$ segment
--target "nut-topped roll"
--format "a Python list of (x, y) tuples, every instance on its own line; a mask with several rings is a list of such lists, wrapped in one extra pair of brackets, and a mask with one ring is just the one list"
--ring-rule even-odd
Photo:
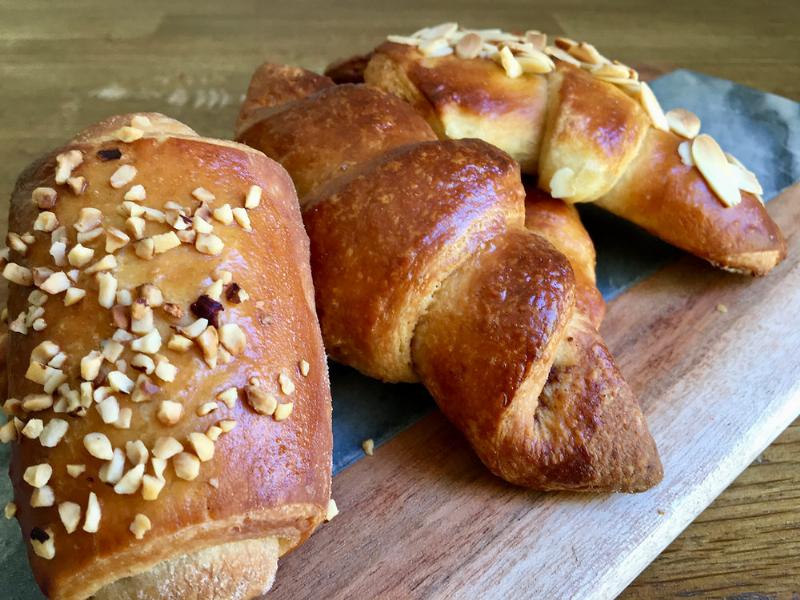
[(157, 598), (198, 597), (248, 598), (265, 592), (272, 584), (279, 556), (302, 542), (325, 517), (330, 499), (331, 461), (330, 393), (309, 268), (309, 248), (292, 182), (281, 166), (243, 145), (199, 137), (187, 126), (158, 114), (116, 116), (92, 127), (30, 167), (20, 178), (12, 197), (5, 278), (10, 281), (7, 423), (0, 430), (0, 439), (13, 443), (11, 474), (15, 491), (14, 505), (38, 584), (50, 598)]

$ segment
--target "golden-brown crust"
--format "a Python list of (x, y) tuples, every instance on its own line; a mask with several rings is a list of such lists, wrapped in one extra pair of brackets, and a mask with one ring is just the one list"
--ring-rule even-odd
[[(376, 49), (365, 71), (365, 82), (406, 99), (429, 122), (440, 137), (479, 137), (501, 147), (521, 163), (523, 172), (539, 175), (539, 188), (552, 192), (554, 176), (560, 171), (568, 182), (553, 193), (570, 202), (592, 201), (646, 228), (653, 234), (720, 267), (740, 273), (765, 274), (785, 257), (785, 241), (776, 225), (751, 194), (742, 192), (743, 202), (730, 208), (724, 205), (695, 168), (682, 168), (677, 149), (681, 137), (655, 129), (641, 103), (613, 84), (560, 60), (548, 75), (526, 74), (511, 79), (497, 63), (486, 58), (462, 59), (452, 55), (434, 58), (424, 56), (414, 46), (385, 42)], [(528, 122), (519, 117), (528, 114)]]
[[(186, 243), (148, 261), (137, 258), (131, 243), (116, 252), (118, 288), (133, 288), (151, 282), (162, 290), (165, 300), (183, 308), (183, 318), (175, 319), (161, 309), (154, 309), (164, 345), (161, 351), (178, 369), (178, 377), (171, 383), (153, 378), (160, 388), (148, 401), (136, 404), (118, 392), (120, 405), (134, 410), (129, 430), (104, 424), (93, 405), (82, 418), (41, 412), (35, 416), (67, 418), (70, 430), (54, 449), (27, 439), (14, 444), (11, 471), (22, 534), (27, 541), (34, 527), (54, 530), (56, 555), (48, 561), (28, 551), (35, 576), (44, 592), (54, 598), (83, 598), (119, 577), (136, 574), (163, 560), (227, 542), (273, 536), (286, 540), (286, 550), (303, 541), (323, 519), (330, 491), (331, 446), (330, 401), (326, 363), (314, 311), (313, 289), (308, 266), (308, 239), (304, 233), (291, 180), (279, 165), (245, 146), (197, 137), (174, 121), (166, 130), (161, 119), (152, 116), (153, 130), (134, 142), (122, 143), (108, 134), (121, 124), (131, 121), (132, 114), (108, 120), (37, 163), (21, 177), (12, 197), (10, 231), (29, 232), (38, 212), (30, 197), (37, 186), (55, 186), (59, 199), (53, 211), (67, 230), (70, 249), (75, 243), (74, 224), (81, 208), (92, 207), (102, 211), (105, 225), (126, 229), (118, 206), (129, 186), (113, 190), (108, 181), (118, 167), (128, 163), (138, 169), (133, 183), (144, 184), (148, 194), (142, 205), (162, 210), (170, 199), (190, 208), (198, 204), (189, 193), (200, 186), (217, 194), (212, 207), (228, 202), (240, 206), (250, 184), (263, 188), (261, 206), (249, 211), (253, 232), (215, 222), (215, 232), (226, 245), (219, 257), (202, 254)], [(149, 450), (159, 436), (174, 436), (190, 451), (186, 436), (193, 431), (203, 432), (222, 419), (235, 419), (236, 428), (218, 438), (213, 459), (201, 464), (200, 476), (192, 482), (177, 478), (170, 464), (165, 473), (166, 485), (156, 501), (145, 501), (140, 494), (120, 495), (97, 477), (102, 461), (89, 455), (82, 442), (88, 432), (103, 432), (115, 447), (125, 450), (125, 441), (142, 440)], [(60, 295), (51, 297), (45, 305), (46, 330), (12, 335), (13, 352), (9, 352), (9, 395), (19, 399), (42, 388), (24, 378), (32, 349), (43, 340), (54, 340), (67, 355), (64, 369), (71, 387), (79, 384), (81, 358), (115, 333), (111, 312), (98, 306), (97, 283), (85, 273), (76, 284), (88, 292), (81, 302), (65, 308)], [(197, 346), (184, 353), (169, 351), (165, 345), (175, 326), (195, 320), (189, 308), (223, 268), (251, 297), (238, 304), (224, 299), (220, 323), (237, 323), (247, 335), (246, 349), (229, 363), (208, 368)], [(89, 491), (96, 493), (103, 511), (98, 533), (66, 532), (55, 507), (31, 508), (31, 486), (21, 480), (26, 466), (47, 462), (52, 466), (56, 503), (71, 501), (80, 505), (85, 516)], [(230, 386), (245, 387), (253, 375), (285, 401), (294, 401), (292, 416), (281, 422), (255, 412), (241, 399), (230, 408), (221, 403), (207, 416), (196, 416), (199, 407)], [(80, 149), (84, 161), (72, 173), (86, 178), (89, 188), (78, 198), (66, 186), (53, 184), (54, 156), (68, 149)], [(11, 260), (22, 265), (55, 267), (49, 253), (51, 235), (38, 232), (25, 257), (12, 252)], [(184, 416), (175, 426), (166, 426), (155, 416), (161, 399), (181, 402)], [(26, 311), (29, 288), (11, 284), (9, 314)], [(148, 516), (153, 528), (138, 542), (128, 528), (137, 512)], [(278, 372), (285, 371), (296, 384), (291, 399), (278, 393)], [(86, 464), (86, 471), (75, 479), (67, 475), (66, 464)], [(95, 260), (103, 256), (104, 236), (85, 245), (95, 248)], [(118, 148), (122, 157), (105, 161), (97, 151)], [(147, 236), (169, 230), (168, 224), (147, 224)], [(301, 359), (310, 364), (307, 378), (299, 373)]]
[(372, 56), (372, 52), (364, 55), (355, 55), (351, 57), (336, 61), (328, 65), (325, 70), (324, 75), (332, 80), (335, 84), (355, 84), (364, 83), (364, 72)]

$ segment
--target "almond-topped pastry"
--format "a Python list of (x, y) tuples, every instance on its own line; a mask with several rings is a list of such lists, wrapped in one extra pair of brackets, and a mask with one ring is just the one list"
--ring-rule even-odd
[[(7, 424), (0, 429), (0, 440), (12, 444), (11, 474), (15, 491), (14, 508), (5, 511), (19, 519), (37, 582), (52, 599), (202, 597), (248, 598), (263, 594), (272, 584), (279, 556), (302, 543), (327, 516), (331, 478), (331, 405), (326, 363), (315, 313), (308, 244), (291, 179), (281, 166), (247, 146), (200, 137), (181, 123), (156, 113), (116, 116), (91, 127), (25, 170), (12, 195), (8, 259), (2, 272), (10, 284)], [(254, 409), (246, 394), (253, 381), (275, 401), (272, 412)], [(225, 205), (245, 214), (224, 222), (213, 217)]]
[[(629, 66), (604, 56), (592, 44), (563, 37), (550, 38), (536, 30), (517, 35), (496, 29), (470, 30), (449, 23), (422, 29), (409, 36), (390, 36), (368, 58), (335, 65), (329, 73), (338, 77), (344, 64), (361, 65), (364, 82), (404, 98), (424, 117), (441, 139), (480, 138), (505, 150), (520, 163), (523, 172), (538, 176), (538, 187), (567, 202), (593, 202), (670, 243), (725, 269), (757, 275), (765, 274), (784, 258), (787, 246), (778, 227), (765, 210), (757, 178), (732, 156), (724, 154), (715, 141), (701, 131), (699, 118), (683, 108), (664, 112), (648, 84)], [(345, 81), (353, 81), (355, 74), (346, 71)], [(689, 145), (693, 161), (687, 161)]]

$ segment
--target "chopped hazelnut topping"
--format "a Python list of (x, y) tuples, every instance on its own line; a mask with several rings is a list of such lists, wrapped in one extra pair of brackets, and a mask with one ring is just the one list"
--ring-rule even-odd
[(119, 167), (112, 175), (110, 179), (110, 184), (112, 188), (118, 189), (125, 186), (133, 180), (137, 174), (137, 170), (134, 166), (126, 164)]
[(204, 318), (199, 318), (188, 326), (184, 327), (178, 327), (178, 331), (187, 337), (193, 339), (197, 337), (207, 328), (209, 323), (208, 319)]
[(153, 456), (160, 459), (167, 460), (183, 451), (183, 445), (178, 440), (170, 436), (168, 437), (161, 437), (157, 438), (153, 447), (152, 452)]
[(96, 404), (95, 407), (104, 423), (109, 424), (115, 423), (119, 417), (120, 409), (118, 400), (113, 396), (109, 396)]
[(181, 306), (175, 303), (165, 302), (162, 306), (163, 311), (173, 319), (175, 320), (179, 320), (183, 318), (184, 312)]
[(17, 508), (14, 502), (10, 501), (5, 505), (4, 510), (4, 515), (6, 519), (10, 519), (14, 517), (16, 513)]
[[(123, 345), (113, 340), (104, 340), (101, 344), (101, 352), (105, 360), (111, 363), (116, 362), (119, 358), (124, 349)], [(113, 388), (115, 386), (111, 384)]]
[(101, 517), (101, 508), (96, 495), (94, 492), (90, 492), (86, 510), (86, 513), (83, 527), (83, 531), (91, 533), (94, 533), (98, 531)]
[(244, 205), (245, 209), (253, 209), (259, 206), (261, 200), (262, 192), (262, 188), (256, 185), (251, 185), (248, 190), (245, 198)]
[(284, 373), (280, 373), (278, 378), (279, 384), (281, 388), (282, 393), (286, 395), (290, 395), (294, 393), (295, 389), (295, 385), (288, 376)]
[(195, 456), (186, 452), (182, 452), (173, 458), (173, 466), (176, 476), (182, 479), (189, 481), (193, 480), (198, 476), (200, 467), (200, 460)]
[(142, 496), (145, 501), (153, 501), (157, 499), (165, 484), (164, 480), (145, 473), (142, 480)]
[(8, 422), (0, 426), (0, 443), (8, 443), (17, 439), (17, 430), (13, 421), (9, 420)]
[(291, 402), (289, 403), (279, 404), (276, 408), (274, 412), (273, 416), (276, 421), (281, 421), (287, 419), (291, 414), (293, 410), (293, 403)]
[(131, 523), (129, 528), (137, 540), (142, 540), (146, 534), (152, 527), (150, 519), (145, 514), (138, 513)]
[(233, 222), (233, 213), (230, 204), (225, 204), (213, 210), (213, 218), (223, 224), (228, 225)]
[(75, 149), (57, 155), (56, 160), (57, 165), (55, 173), (55, 182), (58, 184), (64, 184), (71, 175), (73, 170), (83, 163), (83, 155), (79, 150)]
[(3, 271), (4, 278), (11, 282), (21, 286), (30, 286), (33, 282), (32, 270), (14, 263), (10, 263), (6, 264)]
[(103, 460), (111, 460), (113, 456), (113, 450), (110, 442), (106, 435), (98, 432), (94, 432), (86, 435), (83, 439), (84, 446), (89, 453), (94, 457)]
[(213, 225), (198, 215), (193, 216), (193, 227), (196, 232), (202, 234), (207, 234), (212, 233), (213, 229)]
[(73, 225), (76, 231), (83, 233), (94, 230), (102, 224), (103, 216), (101, 211), (92, 207), (85, 207), (80, 210), (79, 218)]
[(125, 343), (132, 341), (135, 337), (130, 333), (122, 329), (117, 329), (112, 337), (113, 340), (118, 342)]
[(81, 474), (85, 472), (86, 468), (85, 464), (67, 464), (66, 468), (67, 472), (71, 477), (76, 478), (80, 476)]
[(136, 217), (132, 216), (127, 219), (125, 225), (127, 231), (134, 239), (138, 240), (143, 238), (145, 233), (146, 223), (144, 219), (140, 217)]
[(60, 352), (60, 346), (49, 340), (44, 340), (31, 351), (30, 360), (33, 361), (44, 364), (48, 362)]
[(130, 242), (130, 238), (126, 233), (119, 229), (114, 227), (110, 227), (106, 229), (106, 236), (105, 251), (108, 253), (113, 253), (126, 245)]
[(55, 496), (52, 487), (46, 485), (39, 488), (35, 489), (32, 494), (30, 502), (30, 505), (35, 508), (50, 507), (55, 503)]
[(64, 299), (64, 306), (70, 306), (78, 302), (85, 297), (86, 293), (83, 289), (72, 287), (70, 287), (66, 292)]
[(159, 392), (160, 388), (145, 374), (140, 374), (137, 379), (133, 393), (131, 395), (131, 402), (138, 403), (150, 400), (150, 396)]
[(28, 247), (18, 234), (13, 232), (9, 232), (7, 236), (7, 243), (10, 249), (23, 255), (27, 254)]
[[(35, 243), (36, 239), (34, 235), (29, 232), (27, 232), (23, 234), (22, 233), (21, 238), (23, 242), (29, 245)], [(57, 230), (50, 235), (56, 235)]]
[(131, 349), (135, 352), (141, 352), (147, 354), (155, 354), (161, 349), (162, 340), (158, 329), (154, 329), (143, 337), (133, 340), (131, 343)]
[(49, 394), (29, 394), (24, 397), (22, 403), (22, 409), (26, 412), (36, 412), (48, 409), (53, 406), (53, 397)]
[(41, 331), (45, 329), (47, 324), (46, 323), (45, 319), (41, 318), (36, 318), (32, 323), (32, 329), (35, 331)]
[(218, 478), (212, 478), (208, 480), (209, 485), (215, 489), (219, 489), (219, 482)]
[(51, 560), (55, 557), (54, 532), (49, 528), (44, 531), (37, 527), (35, 527), (31, 532), (31, 545), (35, 554), (41, 558), (47, 560)]
[(129, 429), (131, 424), (132, 418), (133, 413), (131, 408), (127, 407), (119, 409), (119, 416), (113, 424), (115, 428), (120, 429)]
[(46, 463), (33, 465), (26, 468), (23, 477), (24, 481), (35, 488), (40, 488), (48, 483), (52, 474), (52, 467)]
[(254, 410), (259, 413), (265, 415), (271, 415), (275, 412), (277, 405), (277, 401), (275, 397), (262, 388), (257, 385), (250, 384), (245, 388), (247, 401)]
[(160, 403), (157, 415), (159, 421), (166, 425), (175, 425), (180, 419), (182, 414), (183, 408), (181, 404), (177, 402), (165, 400)]
[(136, 243), (134, 247), (135, 253), (137, 256), (145, 260), (151, 260), (155, 254), (155, 246), (154, 242), (152, 238), (145, 238)]
[[(112, 307), (111, 311), (112, 321), (118, 329), (127, 329), (130, 324), (128, 314), (127, 307), (121, 304), (117, 304)], [(116, 296), (117, 301), (119, 301), (119, 290)]]
[(222, 434), (223, 432), (221, 428), (215, 425), (211, 425), (208, 429), (205, 434), (208, 438), (214, 442), (216, 442)]
[(115, 447), (111, 460), (102, 465), (98, 473), (99, 479), (105, 483), (109, 483), (113, 485), (120, 481), (124, 473), (125, 460), (125, 456), (121, 449)]
[(32, 269), (33, 279), (33, 283), (37, 286), (42, 285), (46, 279), (54, 273), (54, 271), (46, 267), (35, 267)]
[(299, 369), (302, 376), (308, 376), (310, 368), (310, 367), (309, 363), (305, 360), (304, 359), (300, 361), (299, 365)]
[(21, 312), (16, 319), (9, 323), (9, 330), (13, 332), (19, 333), (24, 335), (28, 333), (28, 329), (26, 323), (26, 312)]
[(77, 235), (77, 241), (82, 244), (86, 243), (91, 242), (97, 239), (102, 235), (104, 230), (99, 226), (85, 232), (79, 232)]
[(152, 284), (145, 284), (140, 287), (139, 292), (140, 297), (151, 307), (160, 307), (163, 303), (163, 295), (161, 290), (156, 286)]
[(91, 274), (115, 269), (119, 266), (116, 258), (113, 254), (106, 254), (102, 259), (85, 269), (84, 273)]
[(240, 327), (236, 324), (229, 323), (221, 326), (219, 330), (219, 337), (222, 344), (231, 354), (238, 355), (242, 353), (246, 346), (246, 338), (244, 333)]
[(118, 139), (123, 142), (128, 143), (141, 139), (144, 133), (141, 129), (129, 126), (124, 126), (114, 132), (114, 136)]
[(34, 418), (27, 421), (27, 422), (21, 432), (24, 436), (30, 439), (37, 439), (41, 433), (44, 427), (42, 420)]
[(152, 122), (147, 116), (138, 114), (131, 119), (131, 126), (136, 128), (141, 129), (146, 131), (152, 127)]
[(170, 363), (165, 358), (156, 362), (156, 367), (154, 373), (160, 380), (167, 382), (173, 382), (177, 375), (178, 370), (176, 366)]
[(58, 510), (59, 516), (68, 534), (73, 533), (77, 528), (80, 522), (81, 516), (81, 508), (79, 504), (72, 502), (63, 502), (58, 505)]
[(117, 210), (121, 215), (129, 217), (144, 217), (146, 212), (146, 207), (143, 206), (132, 201), (123, 200)]
[(86, 190), (88, 186), (88, 183), (85, 177), (80, 176), (78, 177), (69, 177), (66, 183), (69, 187), (75, 196), (79, 196), (83, 194)]
[(39, 437), (39, 441), (42, 447), (56, 447), (66, 433), (69, 427), (68, 423), (61, 419), (55, 418), (50, 420), (46, 426), (43, 429)]
[(66, 244), (60, 241), (56, 241), (51, 243), (49, 253), (53, 259), (54, 263), (58, 266), (65, 266), (67, 261), (66, 260)]
[(143, 464), (138, 464), (127, 471), (114, 487), (115, 493), (122, 495), (128, 495), (136, 493), (139, 489), (143, 478), (145, 465)]
[(194, 432), (188, 435), (189, 443), (194, 450), (197, 456), (202, 462), (206, 462), (212, 459), (214, 455), (214, 442), (207, 437), (204, 433)]
[(235, 420), (222, 420), (217, 424), (224, 433), (228, 433), (234, 429), (237, 424)]
[(205, 203), (208, 202), (213, 202), (216, 198), (214, 194), (202, 187), (198, 187), (191, 192), (192, 196), (198, 200)]
[(164, 473), (167, 467), (168, 463), (167, 459), (162, 459), (155, 457), (151, 457), (151, 464), (153, 472), (156, 478), (163, 480), (164, 478)]
[(146, 304), (142, 298), (131, 305), (131, 332), (141, 334), (151, 331), (154, 327), (154, 317), (152, 308)]
[(217, 410), (218, 406), (216, 402), (206, 402), (201, 405), (196, 411), (198, 416), (205, 416), (216, 410)]
[(38, 286), (41, 290), (54, 295), (64, 292), (71, 287), (71, 283), (65, 272), (58, 271), (54, 273), (47, 278), (42, 284)]
[(67, 256), (70, 265), (77, 267), (83, 267), (89, 263), (92, 259), (94, 254), (94, 250), (77, 243), (70, 251)]
[(134, 381), (128, 377), (125, 373), (118, 371), (113, 371), (108, 374), (108, 382), (111, 388), (115, 391), (119, 391), (126, 394), (130, 394), (134, 386)]
[(236, 387), (230, 387), (225, 390), (217, 395), (216, 399), (222, 402), (229, 408), (233, 408), (238, 397), (238, 391)]
[(327, 522), (331, 521), (334, 517), (338, 515), (339, 511), (335, 501), (331, 498), (328, 503), (325, 519), (326, 523)]
[(136, 354), (131, 361), (131, 365), (132, 367), (144, 370), (147, 375), (152, 374), (155, 368), (155, 363), (152, 358), (144, 354)]
[(97, 273), (96, 277), (98, 284), (98, 302), (102, 307), (110, 309), (113, 307), (115, 300), (118, 282), (115, 276), (107, 272)]
[(35, 231), (52, 232), (59, 226), (59, 222), (55, 214), (49, 211), (43, 211), (38, 214), (33, 227)]
[(184, 352), (188, 350), (192, 345), (192, 340), (182, 335), (174, 334), (169, 341), (167, 347), (172, 350), (180, 352)]
[(245, 209), (241, 207), (237, 207), (232, 210), (234, 218), (239, 225), (246, 231), (251, 231), (252, 228), (249, 215)]
[(126, 455), (129, 461), (132, 465), (146, 464), (149, 458), (149, 452), (144, 443), (140, 440), (126, 442)]
[(81, 359), (80, 365), (82, 378), (87, 381), (92, 381), (97, 378), (101, 365), (102, 367), (103, 357), (101, 353), (93, 350)]
[(151, 238), (154, 245), (154, 254), (161, 254), (178, 247), (181, 245), (181, 241), (174, 232), (171, 231), (166, 233), (156, 235)]
[(113, 148), (109, 149), (102, 149), (97, 152), (98, 158), (104, 162), (112, 160), (117, 160), (121, 158), (122, 154), (118, 148)]
[(370, 438), (363, 441), (362, 444), (362, 449), (364, 450), (365, 454), (369, 456), (373, 456), (374, 452), (374, 440)]
[(196, 239), (195, 246), (198, 251), (204, 254), (215, 256), (221, 254), (224, 247), (222, 240), (217, 236), (213, 234), (199, 234)]
[(233, 282), (228, 285), (226, 292), (226, 297), (229, 302), (237, 304), (247, 301), (249, 297), (245, 290), (240, 287), (237, 283)]
[(48, 210), (55, 207), (58, 198), (56, 190), (50, 187), (36, 187), (32, 193), (32, 201), (36, 204), (39, 209)]

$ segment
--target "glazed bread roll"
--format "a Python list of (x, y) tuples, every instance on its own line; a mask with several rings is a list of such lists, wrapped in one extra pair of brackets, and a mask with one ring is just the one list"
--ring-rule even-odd
[[(239, 120), (238, 138), (284, 164), (297, 184), (306, 227), (309, 234), (318, 312), (327, 350), (332, 358), (383, 381), (421, 381), (492, 472), (512, 483), (544, 490), (641, 491), (657, 483), (663, 474), (657, 451), (638, 404), (594, 326), (602, 317), (602, 299), (593, 294), (594, 251), (574, 213), (562, 214), (543, 203), (530, 202), (533, 215), (527, 227), (525, 196), (518, 165), (504, 152), (478, 139), (437, 141), (433, 131), (410, 105), (391, 95), (363, 85), (334, 85), (330, 79), (296, 68), (265, 63), (254, 74)], [(568, 258), (555, 248), (573, 236), (577, 241)], [(574, 269), (583, 274), (585, 286), (577, 283)]]
[(505, 150), (520, 163), (523, 172), (538, 176), (538, 187), (569, 203), (593, 202), (674, 245), (725, 269), (756, 275), (765, 274), (786, 256), (785, 238), (763, 207), (762, 190), (755, 176), (733, 157), (724, 153), (710, 135), (700, 134), (700, 120), (687, 110), (677, 109), (664, 113), (652, 91), (630, 67), (604, 57), (590, 44), (557, 37), (554, 46), (547, 46), (547, 36), (534, 30), (520, 36), (496, 30), (462, 30), (454, 22), (418, 31), (410, 37), (392, 36), (372, 53), (368, 61), (361, 57), (331, 66), (330, 73), (344, 81), (354, 81), (360, 68), (367, 83), (397, 95), (412, 104), (442, 139), (481, 138)]
[(156, 113), (116, 116), (91, 127), (23, 172), (12, 195), (8, 261), (2, 273), (10, 281), (7, 423), (0, 432), (12, 445), (11, 474), (16, 497), (8, 509), (19, 521), (37, 582), (49, 598), (250, 598), (266, 592), (273, 583), (278, 557), (304, 541), (327, 514), (331, 480), (331, 405), (326, 363), (314, 305), (308, 244), (291, 179), (281, 167), (257, 151), (238, 144), (199, 137), (187, 126)]

